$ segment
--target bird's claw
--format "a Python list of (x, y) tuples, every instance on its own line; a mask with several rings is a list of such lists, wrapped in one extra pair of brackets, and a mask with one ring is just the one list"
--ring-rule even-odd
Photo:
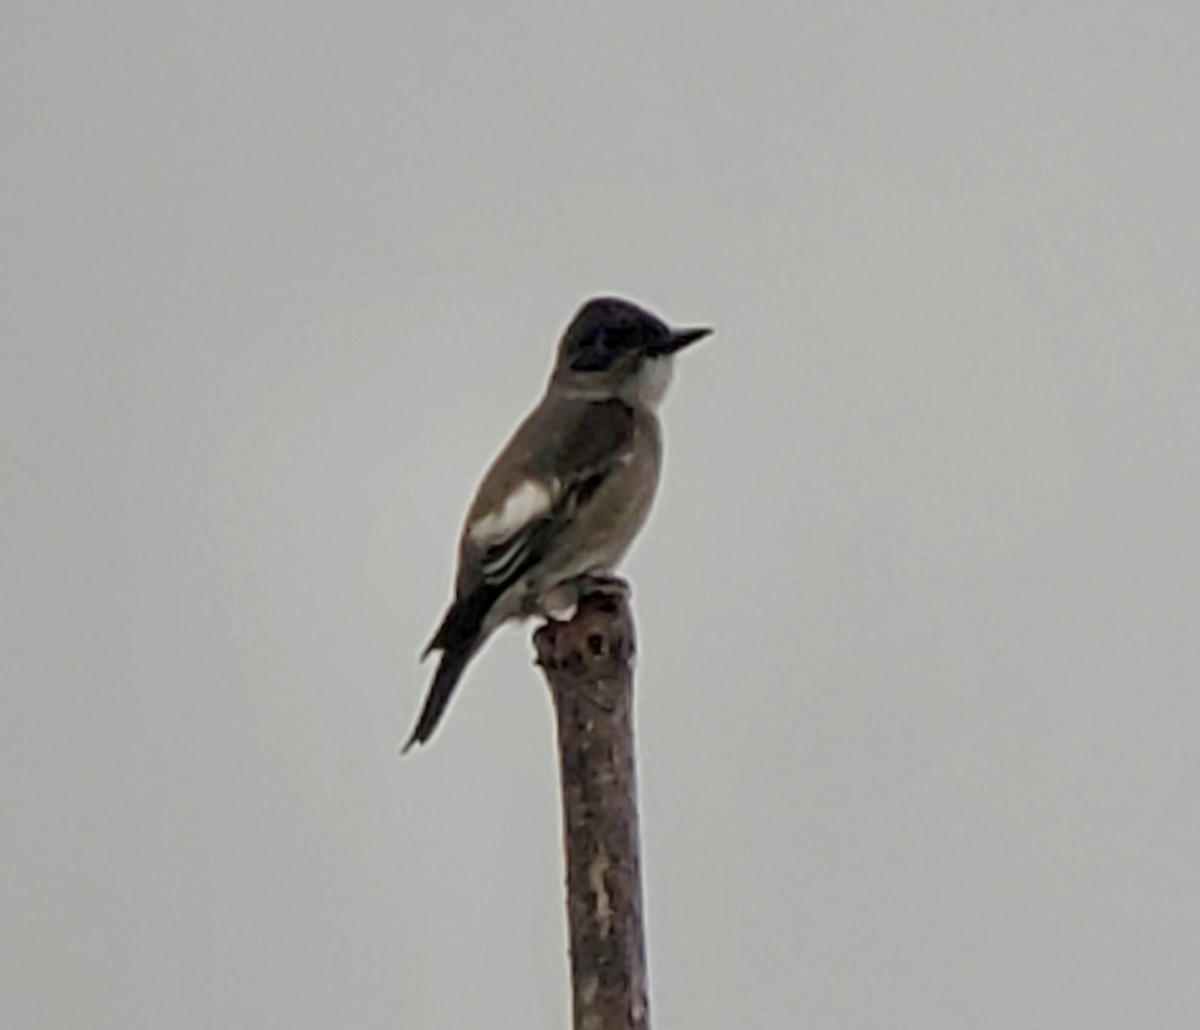
[(593, 599), (606, 602), (608, 607), (615, 607), (628, 602), (631, 596), (631, 588), (627, 581), (614, 575), (588, 573), (576, 578), (573, 582), (577, 593), (578, 603), (582, 605)]

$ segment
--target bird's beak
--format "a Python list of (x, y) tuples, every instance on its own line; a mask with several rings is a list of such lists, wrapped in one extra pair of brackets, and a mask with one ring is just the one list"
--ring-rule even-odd
[(654, 356), (663, 356), (673, 354), (687, 346), (711, 334), (713, 330), (707, 327), (671, 330), (666, 339), (654, 347), (652, 352)]

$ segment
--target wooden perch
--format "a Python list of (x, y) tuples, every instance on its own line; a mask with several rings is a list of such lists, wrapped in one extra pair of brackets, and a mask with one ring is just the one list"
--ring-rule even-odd
[(572, 620), (545, 624), (533, 635), (539, 664), (545, 672), (556, 712), (565, 839), (567, 898), (575, 1030), (649, 1030), (647, 975), (642, 912), (633, 725), (632, 688), (635, 633), (625, 582), (616, 579), (591, 583)]

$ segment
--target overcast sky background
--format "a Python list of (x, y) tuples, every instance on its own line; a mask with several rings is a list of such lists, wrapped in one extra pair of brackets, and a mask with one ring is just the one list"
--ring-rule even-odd
[(0, 451), (3, 455), (0, 1024), (13, 1028), (561, 1028), (569, 1020), (559, 816), (550, 707), (524, 630), (502, 633), (472, 669), (432, 747), (397, 759), (432, 671), (415, 660), (447, 603), (459, 523), (481, 470), (541, 390), (559, 332), (586, 296), (615, 291), (717, 335), (686, 354), (666, 406), (667, 472), (654, 516), (627, 564), (639, 620), (638, 731), (653, 1014), (658, 1027), (1091, 1030), (1200, 1025), (1200, 747), (1200, 545), (1200, 202), (1196, 34), (1183, 4), (659, 4), (217, 3), (7, 4), (0, 28), (3, 128)]

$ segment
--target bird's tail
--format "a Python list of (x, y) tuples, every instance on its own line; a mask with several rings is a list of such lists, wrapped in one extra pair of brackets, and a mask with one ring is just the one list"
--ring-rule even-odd
[(402, 754), (417, 744), (424, 744), (435, 730), (465, 669), (485, 639), (484, 620), (496, 599), (494, 591), (485, 589), (455, 602), (450, 608), (422, 657), (434, 649), (442, 652), (440, 661), (420, 715), (410, 737), (402, 749)]

